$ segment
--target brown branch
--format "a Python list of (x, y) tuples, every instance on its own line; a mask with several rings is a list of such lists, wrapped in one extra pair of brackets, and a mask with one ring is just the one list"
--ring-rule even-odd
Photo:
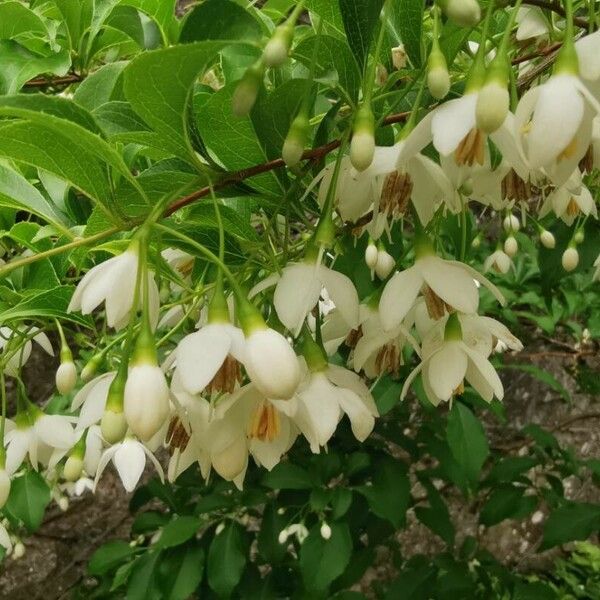
[(79, 82), (83, 80), (83, 77), (78, 74), (74, 73), (63, 77), (47, 78), (36, 78), (29, 81), (24, 84), (27, 87), (41, 87), (61, 85), (66, 85)]
[[(223, 178), (212, 186), (212, 190), (218, 190), (231, 185), (239, 183), (251, 177), (280, 168), (286, 167), (282, 158), (279, 158), (228, 174), (225, 174)], [(167, 208), (164, 214), (165, 217), (169, 216), (178, 210), (210, 194), (211, 190), (210, 186), (207, 186), (177, 200)], [(304, 152), (302, 156), (302, 160), (319, 160), (340, 146), (341, 140), (337, 139), (324, 145)], [(382, 125), (388, 125), (405, 121), (411, 112), (403, 112), (396, 114), (390, 115), (383, 120)]]
[(529, 54), (516, 57), (511, 62), (514, 66), (524, 62), (538, 58), (547, 56), (551, 54), (560, 49), (562, 42), (556, 42)]
[[(524, 0), (524, 4), (527, 4), (531, 6), (535, 6), (544, 9), (550, 10), (563, 17), (566, 17), (566, 12), (563, 6), (559, 3), (552, 0)], [(573, 18), (573, 23), (579, 27), (588, 29), (589, 25), (588, 20), (575, 16)]]

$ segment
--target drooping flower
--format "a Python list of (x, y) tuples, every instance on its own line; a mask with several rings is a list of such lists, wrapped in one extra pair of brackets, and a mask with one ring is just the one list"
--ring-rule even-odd
[(533, 6), (523, 6), (518, 9), (516, 20), (518, 25), (516, 35), (516, 40), (521, 41), (536, 38), (543, 38), (549, 35), (550, 25), (543, 12), (539, 7)]
[(568, 180), (562, 186), (558, 187), (546, 197), (545, 201), (540, 210), (539, 217), (543, 217), (552, 211), (568, 225), (572, 225), (576, 218), (582, 214), (587, 216), (591, 214), (596, 218), (598, 218), (596, 203), (589, 190), (582, 182), (580, 173), (577, 169)]
[(484, 272), (486, 272), (492, 269), (498, 273), (502, 274), (506, 274), (510, 269), (513, 264), (511, 258), (505, 253), (503, 249), (499, 248), (485, 259), (483, 266)]
[[(0, 328), (0, 350), (10, 354), (10, 358), (6, 361), (4, 369), (5, 374), (11, 376), (16, 377), (21, 367), (26, 363), (30, 356), (32, 351), (32, 341), (35, 341), (49, 356), (54, 356), (54, 352), (50, 341), (46, 334), (35, 327), (20, 327), (13, 329), (5, 326)], [(20, 341), (25, 338), (29, 338), (33, 333), (34, 336), (24, 342)]]
[[(124, 327), (128, 322), (133, 306), (139, 261), (139, 255), (136, 242), (125, 251), (90, 269), (79, 283), (71, 300), (67, 312), (80, 311), (84, 314), (89, 314), (101, 304), (105, 302), (107, 325), (118, 330)], [(150, 319), (154, 327), (158, 323), (159, 293), (152, 271), (147, 271), (148, 282)], [(140, 307), (143, 301), (143, 290), (139, 290)]]

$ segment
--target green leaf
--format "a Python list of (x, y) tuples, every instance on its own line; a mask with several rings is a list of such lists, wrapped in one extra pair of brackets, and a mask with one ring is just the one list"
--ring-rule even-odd
[(73, 97), (76, 103), (91, 111), (112, 100), (121, 100), (121, 94), (117, 93), (118, 82), (121, 80), (122, 74), (128, 63), (124, 61), (112, 63), (105, 65), (87, 77), (78, 87)]
[(206, 40), (259, 40), (262, 34), (261, 25), (249, 12), (231, 0), (208, 0), (196, 6), (188, 13), (182, 26), (179, 41), (185, 43)]
[(376, 384), (372, 391), (379, 413), (382, 416), (386, 414), (396, 406), (400, 400), (400, 396), (403, 385), (403, 382), (393, 380), (391, 377), (382, 377)]
[(247, 553), (243, 536), (243, 531), (239, 524), (230, 521), (220, 533), (216, 534), (209, 547), (207, 563), (207, 576), (210, 587), (220, 596), (229, 596), (240, 580), (247, 561)]
[(170, 42), (176, 40), (177, 34), (177, 22), (175, 18), (175, 12), (176, 0), (121, 0), (120, 4), (131, 6), (138, 9), (147, 15), (155, 22), (159, 29), (164, 44), (166, 45)]
[(124, 541), (120, 540), (114, 540), (103, 545), (94, 552), (88, 564), (88, 572), (92, 575), (100, 576), (114, 569), (130, 557), (135, 554), (136, 548)]
[(265, 474), (262, 479), (262, 483), (272, 489), (294, 489), (298, 490), (305, 489), (311, 489), (314, 484), (313, 480), (307, 471), (297, 465), (287, 462), (280, 462), (270, 471)]
[(29, 469), (23, 476), (14, 478), (12, 482), (10, 493), (6, 508), (10, 513), (21, 521), (30, 532), (37, 530), (40, 526), (44, 516), (45, 510), (51, 499), (51, 494), (48, 485), (42, 476), (37, 472)]
[(145, 53), (138, 56), (129, 64), (124, 73), (125, 80), (124, 85), (125, 94), (134, 109), (160, 136), (160, 142), (166, 150), (194, 164), (196, 160), (187, 130), (188, 108), (192, 86), (195, 81), (209, 66), (226, 42), (217, 41), (205, 41), (186, 45), (176, 46)]
[(331, 530), (331, 537), (327, 541), (320, 535), (320, 525), (316, 524), (310, 531), (308, 536), (303, 543), (300, 550), (299, 565), (305, 587), (309, 591), (321, 592), (326, 590), (332, 582), (344, 572), (352, 554), (352, 540), (347, 523), (334, 522), (330, 524)]
[(514, 369), (529, 374), (555, 391), (566, 401), (570, 401), (571, 399), (570, 393), (564, 387), (551, 373), (537, 366), (528, 364), (520, 364), (507, 363), (498, 366), (498, 369)]
[(422, 54), (421, 41), (423, 16), (425, 5), (424, 0), (398, 0), (398, 2), (392, 3), (394, 19), (394, 24), (397, 29), (408, 56), (412, 64), (415, 68), (419, 68), (422, 63)]
[(196, 544), (188, 544), (181, 547), (175, 548), (163, 554), (159, 568), (161, 575), (161, 586), (164, 591), (164, 600), (186, 600), (190, 598), (203, 578), (205, 557), (203, 548)]
[(167, 548), (180, 545), (186, 542), (195, 536), (200, 526), (200, 522), (197, 518), (190, 516), (176, 516), (163, 528), (159, 538), (155, 545), (158, 548)]
[(315, 69), (315, 80), (327, 83), (331, 85), (338, 83), (348, 94), (352, 100), (356, 100), (360, 89), (361, 79), (359, 67), (347, 43), (343, 40), (327, 35), (306, 37), (293, 49), (293, 56), (308, 67), (312, 64), (316, 44), (319, 39), (318, 45)]
[(358, 491), (366, 497), (372, 512), (378, 516), (391, 522), (398, 529), (404, 521), (410, 498), (410, 483), (408, 478), (406, 465), (400, 461), (385, 457), (377, 460), (377, 467), (374, 473), (372, 485), (358, 487)]
[[(247, 222), (239, 211), (233, 209), (228, 206), (220, 206), (220, 213), (226, 235), (230, 235), (241, 240), (258, 240), (257, 234), (250, 224), (249, 219)], [(188, 216), (189, 218), (188, 223), (195, 223), (202, 227), (209, 227), (217, 230), (219, 226), (212, 204), (202, 203), (193, 207)]]
[(488, 443), (482, 425), (469, 408), (460, 402), (455, 402), (449, 414), (446, 431), (447, 439), (452, 455), (464, 471), (471, 484), (475, 484), (478, 480), (481, 469), (489, 453)]
[(427, 491), (428, 507), (422, 506), (416, 506), (415, 511), (416, 517), (433, 532), (437, 535), (449, 546), (454, 545), (455, 533), (455, 528), (451, 520), (448, 508), (445, 501), (432, 483), (424, 478), (421, 482)]
[(372, 40), (383, 4), (383, 0), (338, 0), (345, 31), (347, 35), (348, 42), (361, 69), (364, 67)]
[(600, 505), (587, 503), (580, 503), (572, 502), (564, 506), (554, 510), (550, 514), (544, 525), (542, 548), (544, 550), (570, 541), (587, 539), (593, 533), (600, 529)]
[(325, 31), (332, 30), (328, 33), (337, 33), (341, 39), (345, 36), (344, 25), (339, 4), (336, 0), (306, 0), (305, 5), (306, 9), (317, 14), (322, 19), (325, 24)]
[(147, 552), (135, 561), (130, 575), (127, 588), (126, 600), (159, 600), (161, 596), (158, 586), (158, 572), (156, 568), (161, 552)]
[(494, 482), (508, 482), (513, 481), (524, 473), (538, 464), (539, 462), (536, 458), (528, 456), (503, 457), (498, 463), (494, 464), (488, 475), (487, 480)]
[[(238, 170), (253, 166), (258, 163), (266, 162), (268, 157), (258, 138), (250, 117), (238, 118), (232, 114), (232, 96), (236, 85), (228, 85), (212, 95), (196, 110), (196, 122), (198, 130), (203, 142), (220, 163), (228, 170)], [(282, 187), (273, 171), (244, 180), (245, 182), (260, 191), (272, 195), (280, 195)]]
[(493, 489), (482, 509), (480, 515), (480, 522), (487, 526), (492, 526), (508, 518), (515, 518), (524, 516), (523, 513), (528, 514), (534, 510), (538, 502), (536, 496), (524, 496), (525, 488), (506, 484)]
[(60, 76), (66, 75), (71, 64), (69, 52), (63, 49), (57, 53), (46, 56), (38, 56), (12, 40), (0, 40), (0, 94), (16, 94), (27, 81), (41, 74), (49, 73)]
[(262, 516), (261, 527), (257, 537), (258, 550), (262, 557), (268, 562), (272, 564), (281, 562), (288, 552), (285, 544), (280, 544), (278, 538), (280, 533), (289, 523), (289, 516), (284, 511), (281, 515), (278, 510), (277, 504), (271, 502), (265, 509)]
[(37, 37), (45, 37), (47, 34), (47, 30), (41, 18), (34, 12), (18, 1), (6, 1), (0, 4), (0, 39), (15, 39), (22, 35), (26, 38)]

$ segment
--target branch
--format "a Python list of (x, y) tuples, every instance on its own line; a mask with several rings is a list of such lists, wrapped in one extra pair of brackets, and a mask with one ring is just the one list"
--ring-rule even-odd
[[(544, 9), (550, 10), (563, 17), (566, 17), (566, 12), (563, 6), (559, 3), (552, 0), (524, 0), (523, 4), (527, 4), (531, 6), (535, 6)], [(575, 16), (573, 18), (573, 23), (579, 27), (587, 29), (589, 26), (588, 20)]]
[(83, 80), (83, 76), (74, 73), (66, 76), (51, 78), (36, 78), (29, 81), (24, 84), (27, 87), (41, 87), (61, 85), (68, 85), (72, 83), (76, 83)]
[[(231, 185), (239, 183), (251, 177), (280, 168), (286, 167), (282, 158), (279, 158), (228, 174), (225, 174), (223, 178), (212, 186), (212, 190), (218, 190)], [(211, 192), (210, 185), (177, 200), (167, 208), (163, 216), (168, 217), (178, 210), (204, 197), (208, 196)], [(302, 160), (309, 160), (316, 161), (322, 158), (340, 146), (341, 140), (337, 139), (324, 145), (304, 152), (302, 156)], [(408, 118), (411, 112), (404, 112), (390, 115), (383, 120), (382, 125), (388, 125), (403, 122)]]

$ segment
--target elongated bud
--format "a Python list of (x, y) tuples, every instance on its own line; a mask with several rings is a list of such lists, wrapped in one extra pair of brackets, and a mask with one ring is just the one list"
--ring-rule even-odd
[(284, 143), (282, 151), (282, 157), (287, 166), (292, 169), (296, 167), (300, 161), (305, 148), (309, 129), (309, 120), (306, 114), (301, 110), (292, 122)]
[(369, 269), (374, 270), (377, 264), (378, 255), (378, 251), (376, 246), (371, 239), (365, 250), (365, 262)]
[(568, 247), (564, 252), (561, 259), (562, 265), (565, 271), (569, 272), (574, 270), (577, 268), (579, 261), (579, 253), (575, 247)]
[(375, 147), (374, 130), (375, 123), (373, 112), (368, 104), (363, 104), (358, 108), (353, 125), (353, 134), (350, 149), (350, 159), (353, 166), (357, 171), (363, 171), (371, 165), (373, 159)]
[(321, 523), (320, 532), (321, 537), (325, 540), (329, 540), (331, 538), (332, 532), (331, 527), (325, 522)]
[(261, 60), (254, 65), (248, 68), (235, 89), (232, 99), (232, 110), (234, 115), (239, 118), (247, 116), (250, 112), (255, 103), (259, 90), (263, 80), (264, 72), (264, 64)]
[(438, 4), (445, 14), (458, 25), (462, 27), (474, 27), (481, 20), (481, 9), (477, 0), (438, 0)]
[(0, 471), (0, 508), (4, 507), (6, 503), (10, 493), (11, 485), (11, 480), (9, 475), (3, 467)]
[(81, 372), (81, 378), (84, 383), (92, 379), (101, 363), (103, 359), (103, 355), (104, 354), (100, 353), (93, 356), (83, 368)]
[(279, 67), (287, 60), (293, 38), (294, 28), (293, 24), (286, 22), (276, 28), (272, 36), (264, 49), (262, 57), (265, 66), (274, 68)]
[(379, 279), (383, 280), (386, 279), (393, 270), (395, 266), (395, 261), (393, 257), (384, 249), (380, 249), (378, 252), (377, 261), (375, 271)]
[(503, 221), (503, 228), (507, 233), (519, 231), (520, 227), (520, 222), (518, 218), (513, 214), (511, 213), (505, 217)]
[(444, 56), (440, 49), (436, 40), (429, 55), (427, 65), (427, 86), (429, 91), (433, 98), (440, 100), (444, 98), (449, 92), (451, 83), (446, 61)]
[(545, 248), (551, 249), (555, 248), (556, 242), (554, 235), (548, 230), (543, 230), (540, 235), (540, 241)]
[(505, 239), (504, 245), (504, 251), (509, 257), (513, 257), (517, 255), (518, 249), (518, 242), (514, 236), (510, 236)]

